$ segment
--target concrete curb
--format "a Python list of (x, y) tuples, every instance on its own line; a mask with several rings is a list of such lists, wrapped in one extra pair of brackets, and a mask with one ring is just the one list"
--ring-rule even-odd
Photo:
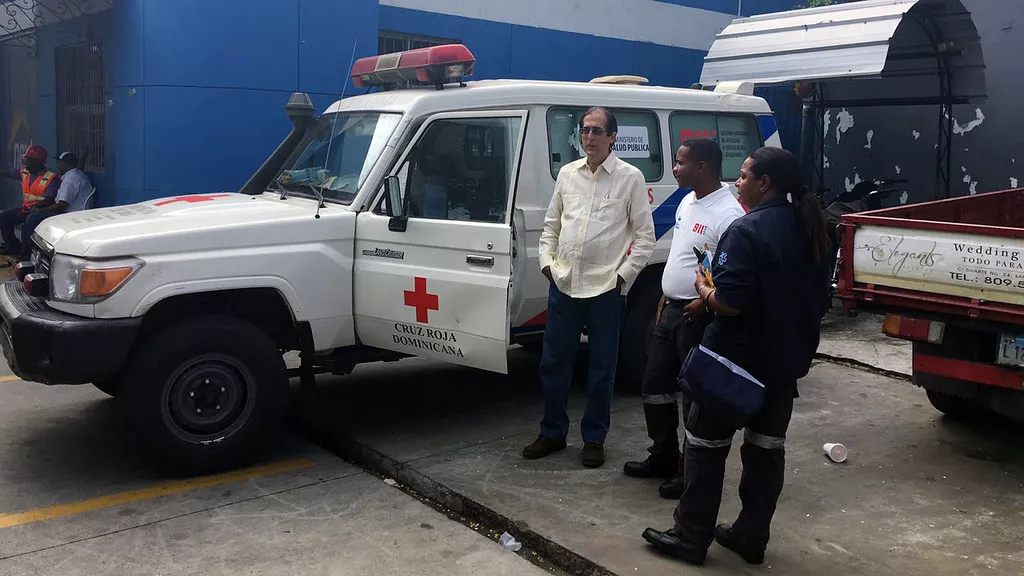
[(858, 360), (821, 353), (815, 353), (815, 359), (856, 369), (908, 382), (912, 382), (912, 376), (905, 373), (877, 367)]
[(500, 534), (507, 531), (525, 545), (520, 556), (529, 549), (557, 568), (574, 576), (616, 576), (613, 572), (582, 556), (558, 544), (549, 538), (532, 530), (525, 522), (513, 520), (436, 481), (419, 471), (351, 438), (318, 426), (314, 423), (308, 431), (316, 443), (335, 454), (376, 475), (391, 478), (401, 485), (443, 512), (452, 512)]

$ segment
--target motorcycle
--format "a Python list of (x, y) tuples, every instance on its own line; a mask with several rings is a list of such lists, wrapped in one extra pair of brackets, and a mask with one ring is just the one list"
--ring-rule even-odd
[(896, 185), (907, 183), (906, 179), (893, 179), (886, 178), (878, 180), (858, 183), (848, 192), (839, 195), (823, 209), (829, 241), (834, 250), (830, 250), (831, 258), (829, 264), (830, 275), (829, 308), (831, 308), (833, 299), (837, 295), (839, 267), (839, 259), (841, 252), (841, 237), (839, 231), (839, 225), (843, 215), (858, 213), (880, 209), (884, 201), (902, 190)]

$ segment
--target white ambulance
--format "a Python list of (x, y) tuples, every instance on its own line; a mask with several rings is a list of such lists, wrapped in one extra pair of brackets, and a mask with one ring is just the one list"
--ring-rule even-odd
[(31, 261), (17, 265), (17, 279), (0, 289), (3, 351), (13, 371), (24, 379), (49, 384), (93, 384), (121, 401), (126, 417), (158, 458), (178, 469), (204, 471), (233, 466), (251, 454), (284, 417), (289, 377), (281, 351), (300, 350), (304, 385), (318, 372), (349, 373), (356, 364), (415, 356), (505, 373), (510, 344), (536, 345), (544, 328), (547, 284), (538, 267), (538, 242), (559, 167), (582, 156), (578, 129), (581, 113), (591, 106), (606, 106), (618, 116), (617, 156), (639, 168), (645, 176), (659, 242), (650, 264), (628, 288), (619, 383), (638, 386), (678, 203), (687, 190), (678, 190), (672, 175), (673, 151), (687, 138), (710, 135), (723, 145), (726, 181), (735, 178), (746, 155), (764, 144), (779, 145), (772, 114), (765, 100), (745, 94), (610, 83), (510, 81), (461, 82), (475, 66), (471, 53), (459, 44), (359, 60), (352, 71), (352, 82), (367, 93), (338, 101), (317, 119), (306, 95), (295, 94), (287, 108), (296, 128), (239, 193), (194, 194), (47, 218), (36, 231)]

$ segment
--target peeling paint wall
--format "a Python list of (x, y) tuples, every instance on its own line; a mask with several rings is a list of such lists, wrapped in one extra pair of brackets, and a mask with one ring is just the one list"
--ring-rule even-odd
[[(995, 2), (991, 0), (962, 0), (972, 15), (982, 41), (986, 65), (988, 99), (983, 102), (954, 108), (951, 195), (960, 196), (1017, 187), (1024, 179), (1024, 162), (1016, 164), (1016, 156), (1024, 157), (1024, 116), (1018, 103), (1024, 88), (1024, 75), (1020, 74), (1020, 55), (1024, 53), (1024, 2)], [(938, 107), (923, 107), (836, 109), (826, 111), (825, 120), (827, 183), (832, 195), (851, 188), (859, 181), (889, 177), (907, 179), (907, 192), (890, 200), (890, 204), (921, 202), (934, 199), (937, 193), (935, 175), (939, 114)]]

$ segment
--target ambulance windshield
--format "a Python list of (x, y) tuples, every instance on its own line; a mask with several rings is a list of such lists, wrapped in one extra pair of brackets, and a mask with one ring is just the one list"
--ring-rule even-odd
[(326, 115), (321, 118), (285, 164), (285, 168), (276, 179), (278, 185), (289, 192), (315, 196), (314, 190), (323, 194), (324, 198), (347, 204), (351, 203), (380, 156), (401, 118), (400, 114), (367, 112), (363, 113), (339, 113)]

